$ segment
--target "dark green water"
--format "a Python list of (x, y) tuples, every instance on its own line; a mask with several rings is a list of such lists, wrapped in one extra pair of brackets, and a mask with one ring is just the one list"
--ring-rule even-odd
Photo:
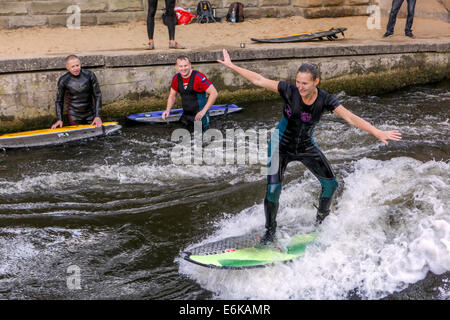
[[(403, 141), (391, 143), (387, 148), (371, 136), (347, 125), (335, 115), (325, 115), (315, 131), (315, 140), (330, 160), (340, 183), (334, 206), (335, 213), (323, 224), (317, 244), (300, 260), (254, 271), (229, 271), (211, 270), (192, 265), (177, 258), (180, 251), (188, 247), (263, 228), (264, 222), (262, 204), (265, 193), (265, 177), (260, 173), (262, 164), (226, 164), (174, 165), (171, 158), (173, 143), (170, 136), (178, 125), (124, 125), (120, 134), (63, 146), (0, 152), (0, 299), (395, 299), (450, 299), (450, 241), (449, 192), (450, 82), (414, 87), (384, 96), (355, 97), (337, 94), (344, 106), (382, 129), (399, 129), (403, 135)], [(278, 223), (300, 231), (311, 226), (316, 212), (313, 206), (320, 191), (320, 184), (302, 165), (293, 163), (288, 167), (283, 188)], [(218, 129), (225, 135), (226, 129), (271, 130), (281, 118), (281, 100), (242, 105), (244, 112), (212, 120), (212, 127)], [(71, 265), (79, 269), (79, 289), (68, 286), (72, 273), (67, 271)]]

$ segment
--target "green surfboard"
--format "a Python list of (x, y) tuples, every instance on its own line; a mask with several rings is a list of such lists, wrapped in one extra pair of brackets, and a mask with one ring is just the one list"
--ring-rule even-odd
[(308, 245), (312, 244), (317, 237), (317, 233), (308, 233), (296, 235), (290, 238), (286, 245), (282, 245), (279, 240), (269, 245), (261, 245), (260, 241), (262, 233), (253, 233), (253, 234), (229, 238), (222, 240), (206, 244), (181, 252), (181, 257), (190, 262), (196, 264), (209, 268), (230, 269), (240, 269), (264, 267), (279, 262), (286, 262), (297, 258), (303, 255)]

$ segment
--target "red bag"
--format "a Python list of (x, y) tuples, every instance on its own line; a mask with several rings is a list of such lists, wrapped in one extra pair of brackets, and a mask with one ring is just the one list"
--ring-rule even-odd
[(189, 24), (195, 16), (195, 15), (182, 8), (178, 7), (174, 9), (177, 19), (177, 24), (181, 25), (182, 24)]

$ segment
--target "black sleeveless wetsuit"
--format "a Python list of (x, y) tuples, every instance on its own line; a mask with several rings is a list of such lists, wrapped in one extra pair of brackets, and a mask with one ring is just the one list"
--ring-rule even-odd
[(303, 101), (297, 87), (284, 81), (279, 81), (278, 90), (285, 103), (282, 119), (276, 127), (269, 146), (269, 157), (267, 181), (267, 191), (265, 200), (266, 228), (276, 227), (276, 213), (278, 209), (278, 202), (281, 191), (284, 172), (289, 162), (294, 161), (301, 161), (318, 179), (322, 186), (322, 192), (319, 199), (319, 212), (328, 213), (333, 195), (338, 185), (334, 174), (328, 161), (313, 139), (314, 128), (325, 111), (332, 112), (341, 103), (327, 92), (317, 88), (318, 96), (312, 105), (306, 105)]
[(88, 70), (81, 69), (80, 74), (75, 76), (68, 72), (61, 77), (58, 82), (58, 86), (57, 97), (55, 103), (57, 116), (58, 120), (62, 120), (64, 104), (64, 99), (68, 98), (68, 119), (70, 125), (83, 124), (91, 123), (95, 117), (100, 117), (102, 104), (102, 96), (97, 79), (94, 73)]
[[(194, 83), (197, 72), (196, 70), (192, 70), (188, 85), (184, 88), (182, 77), (180, 73), (177, 74), (178, 84), (178, 92), (181, 96), (182, 102), (183, 113), (180, 119), (180, 121), (184, 126), (189, 127), (193, 127), (196, 114), (203, 109), (207, 101), (207, 97), (205, 92), (198, 92), (194, 91)], [(202, 119), (202, 127), (203, 131), (209, 129), (210, 117), (209, 110)]]

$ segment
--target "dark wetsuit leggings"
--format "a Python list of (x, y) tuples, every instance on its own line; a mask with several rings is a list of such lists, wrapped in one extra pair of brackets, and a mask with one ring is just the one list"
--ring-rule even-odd
[(69, 125), (73, 126), (77, 125), (86, 124), (91, 124), (93, 121), (94, 119), (94, 115), (82, 118), (72, 115), (68, 114), (68, 121)]
[[(169, 33), (169, 40), (175, 40), (175, 27), (177, 23), (176, 15), (174, 11), (175, 5), (175, 0), (165, 0), (166, 9), (163, 18), (165, 24), (167, 25)], [(158, 0), (148, 0), (148, 6), (147, 27), (148, 39), (153, 39), (154, 33), (154, 18), (156, 13)]]
[(268, 220), (271, 220), (275, 223), (276, 212), (278, 208), (278, 202), (282, 187), (283, 176), (288, 163), (292, 161), (301, 161), (318, 179), (322, 186), (322, 191), (319, 200), (319, 204), (318, 211), (322, 213), (329, 213), (332, 198), (338, 186), (338, 183), (327, 159), (317, 146), (310, 145), (303, 153), (290, 154), (286, 153), (272, 154), (269, 147), (269, 160), (267, 180), (267, 190), (265, 202), (266, 215), (269, 215)]

